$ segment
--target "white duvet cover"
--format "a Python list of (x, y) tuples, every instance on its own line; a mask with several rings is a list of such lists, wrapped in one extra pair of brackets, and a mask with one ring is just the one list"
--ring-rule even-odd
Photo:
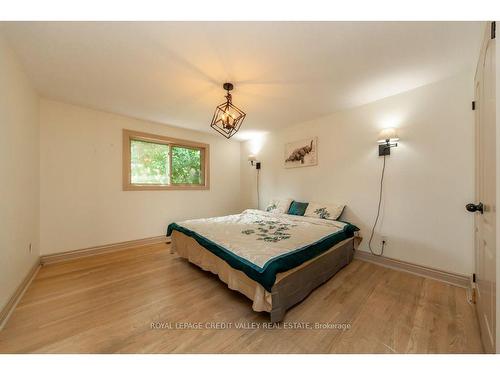
[(258, 270), (264, 269), (267, 263), (277, 258), (311, 245), (338, 232), (342, 232), (348, 224), (341, 222), (308, 217), (269, 213), (261, 210), (249, 209), (239, 214), (220, 217), (182, 221), (176, 224), (191, 231), (228, 250), (246, 263), (250, 263)]

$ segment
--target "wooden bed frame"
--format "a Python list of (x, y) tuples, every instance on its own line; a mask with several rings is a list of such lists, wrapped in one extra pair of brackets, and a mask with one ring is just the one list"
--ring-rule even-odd
[(350, 263), (353, 259), (355, 248), (354, 243), (356, 238), (352, 238), (333, 251), (320, 257), (321, 261), (311, 262), (300, 269), (288, 275), (279, 281), (273, 286), (271, 291), (272, 299), (272, 309), (270, 313), (271, 323), (283, 321), (286, 311), (307, 297), (316, 288), (327, 281), (341, 269)]

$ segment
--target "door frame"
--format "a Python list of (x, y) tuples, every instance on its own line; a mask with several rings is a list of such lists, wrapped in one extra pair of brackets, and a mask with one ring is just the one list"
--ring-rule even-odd
[[(475, 106), (476, 112), (474, 116), (474, 133), (475, 139), (474, 143), (475, 153), (475, 202), (478, 203), (481, 198), (479, 191), (481, 174), (478, 168), (482, 165), (479, 160), (482, 155), (479, 150), (480, 140), (480, 134), (479, 123), (481, 120), (481, 104), (478, 100), (478, 85), (480, 94), (483, 90), (483, 67), (487, 49), (491, 47), (490, 43), (495, 43), (495, 39), (492, 34), (493, 22), (486, 22), (481, 48), (474, 78), (474, 88)], [(492, 292), (495, 296), (492, 308), (493, 308), (492, 318), (494, 323), (489, 335), (481, 322), (483, 318), (478, 310), (478, 299), (480, 298), (477, 280), (474, 285), (477, 298), (474, 299), (476, 316), (478, 321), (482, 343), (484, 348), (487, 353), (495, 353), (496, 349), (500, 349), (499, 345), (495, 342), (499, 340), (498, 333), (498, 302), (496, 298), (496, 283), (498, 283), (498, 251), (496, 251), (500, 239), (496, 234), (494, 246), (496, 262), (494, 273), (496, 280), (492, 287)], [(499, 171), (500, 151), (498, 146), (500, 142), (497, 141), (496, 144), (494, 157), (496, 162), (494, 179), (496, 184), (495, 206), (500, 200)], [(480, 218), (476, 215), (474, 219), (474, 273), (478, 275), (479, 241), (477, 230), (477, 222)], [(500, 224), (495, 212), (496, 225), (495, 230), (498, 235), (499, 233)], [(495, 139), (498, 140), (499, 130), (498, 124), (495, 123), (496, 135)], [(490, 335), (493, 337), (491, 342)], [(498, 60), (496, 64), (498, 67)]]

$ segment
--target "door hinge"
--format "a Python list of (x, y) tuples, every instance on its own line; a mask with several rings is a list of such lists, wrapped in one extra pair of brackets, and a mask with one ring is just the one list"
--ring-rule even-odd
[(477, 274), (473, 273), (472, 278), (473, 283), (476, 283), (476, 275)]
[(496, 37), (496, 22), (494, 21), (492, 22), (491, 23), (491, 39), (495, 39)]
[(476, 105), (475, 107), (475, 101), (472, 101), (472, 110), (475, 110)]

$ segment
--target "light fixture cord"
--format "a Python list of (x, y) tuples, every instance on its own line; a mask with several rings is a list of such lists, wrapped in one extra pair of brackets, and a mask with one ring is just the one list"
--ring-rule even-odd
[(259, 179), (260, 169), (257, 169), (257, 179), (256, 177), (257, 183), (257, 209), (259, 209), (260, 205), (259, 206), (260, 198), (260, 194), (259, 183)]
[(371, 232), (370, 238), (368, 243), (370, 252), (374, 255), (377, 256), (383, 256), (385, 244), (385, 242), (382, 242), (382, 247), (380, 253), (378, 253), (374, 252), (371, 245), (373, 238), (375, 229), (379, 219), (383, 190), (383, 183), (385, 171), (386, 161), (386, 155), (383, 155), (383, 165), (380, 182), (380, 188), (378, 205), (376, 218), (373, 226)]

